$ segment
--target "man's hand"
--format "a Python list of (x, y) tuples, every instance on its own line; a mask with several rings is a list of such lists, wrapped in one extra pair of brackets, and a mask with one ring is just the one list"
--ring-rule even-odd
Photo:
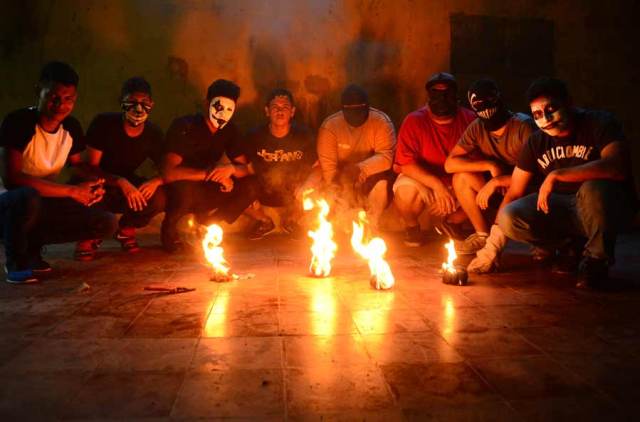
[(539, 189), (537, 205), (537, 209), (547, 214), (549, 213), (548, 197), (553, 191), (554, 186), (556, 181), (556, 175), (555, 171), (551, 171), (546, 177), (541, 185)]
[(440, 184), (437, 188), (433, 189), (435, 209), (432, 206), (431, 208), (436, 216), (444, 216), (450, 214), (454, 212), (456, 208), (456, 203), (455, 199), (448, 188), (444, 184)]
[(120, 188), (127, 201), (129, 208), (135, 211), (140, 211), (147, 206), (147, 201), (144, 195), (132, 184), (125, 178), (122, 177), (117, 180), (117, 184)]
[(498, 225), (494, 224), (491, 228), (490, 233), (486, 241), (485, 246), (476, 253), (476, 257), (470, 262), (467, 268), (467, 272), (478, 273), (487, 273), (497, 269), (500, 255), (506, 244), (507, 239)]
[(226, 193), (232, 191), (234, 187), (234, 183), (232, 178), (229, 177), (219, 182), (221, 186), (219, 190)]
[(143, 196), (145, 200), (149, 200), (153, 195), (159, 186), (163, 184), (162, 178), (156, 177), (152, 179), (147, 181), (141, 185), (138, 189)]
[(70, 193), (70, 197), (74, 200), (88, 207), (100, 201), (105, 193), (104, 186), (105, 179), (96, 179), (98, 180), (84, 182), (77, 185), (73, 186)]
[(489, 205), (489, 200), (490, 198), (496, 190), (496, 184), (495, 179), (492, 179), (486, 183), (478, 192), (476, 196), (476, 202), (479, 207), (483, 210), (487, 209)]
[(212, 181), (222, 183), (223, 180), (228, 179), (234, 174), (235, 170), (235, 166), (232, 164), (220, 164), (208, 170), (205, 176), (205, 181)]

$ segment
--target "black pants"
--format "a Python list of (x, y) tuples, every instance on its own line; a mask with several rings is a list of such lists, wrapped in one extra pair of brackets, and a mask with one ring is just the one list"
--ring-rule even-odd
[[(168, 199), (166, 209), (165, 218), (162, 223), (161, 236), (163, 244), (170, 244), (177, 240), (177, 223), (180, 218), (187, 214), (193, 213), (205, 220), (200, 223), (210, 223), (214, 221), (224, 220), (228, 223), (233, 223), (253, 201), (257, 199), (258, 191), (258, 183), (254, 175), (234, 180), (234, 189), (230, 192), (224, 192), (220, 190), (221, 185), (215, 182), (204, 182), (182, 181), (171, 183), (166, 185)], [(215, 209), (213, 216), (208, 214)]]
[(26, 269), (36, 260), (40, 258), (40, 248), (46, 244), (63, 243), (81, 240), (97, 239), (111, 236), (116, 230), (115, 216), (111, 213), (95, 207), (86, 207), (70, 198), (63, 198), (43, 197), (34, 189), (26, 187), (5, 192), (0, 198), (0, 220), (2, 224), (8, 266), (12, 265), (16, 269)]
[(165, 210), (167, 199), (166, 190), (164, 186), (159, 186), (152, 197), (147, 202), (146, 207), (139, 211), (135, 211), (130, 208), (126, 198), (119, 187), (115, 186), (107, 186), (105, 194), (100, 203), (93, 205), (101, 209), (115, 213), (122, 213), (119, 223), (119, 228), (138, 228), (145, 227), (155, 215)]

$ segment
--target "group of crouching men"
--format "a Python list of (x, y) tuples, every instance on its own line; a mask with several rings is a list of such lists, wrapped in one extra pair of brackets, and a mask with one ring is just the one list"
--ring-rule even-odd
[[(222, 220), (232, 224), (243, 212), (255, 220), (248, 238), (259, 239), (276, 228), (260, 205), (285, 207), (282, 229), (294, 235), (300, 232), (301, 193), (311, 187), (355, 206), (365, 206), (374, 231), (391, 197), (404, 222), (406, 246), (420, 246), (424, 240), (418, 219), (424, 210), (435, 217), (437, 230), (453, 238), (458, 254), (475, 254), (467, 270), (482, 273), (497, 270), (508, 238), (532, 245), (533, 260), (552, 262), (557, 271), (578, 271), (578, 287), (605, 287), (609, 267), (613, 264), (616, 235), (632, 221), (636, 207), (629, 152), (620, 124), (610, 113), (574, 108), (565, 83), (555, 78), (540, 78), (531, 84), (526, 94), (531, 115), (509, 111), (494, 80), (480, 79), (467, 89), (469, 109), (459, 105), (457, 80), (449, 73), (436, 73), (426, 81), (427, 104), (405, 117), (397, 136), (389, 116), (370, 105), (366, 91), (357, 85), (346, 86), (341, 97), (341, 110), (324, 119), (315, 138), (310, 130), (294, 120), (295, 106), (291, 92), (279, 88), (269, 93), (265, 103), (266, 122), (243, 136), (231, 121), (241, 90), (234, 82), (218, 79), (206, 90), (205, 113), (176, 118), (165, 135), (148, 118), (154, 106), (150, 84), (138, 76), (123, 82), (119, 112), (96, 115), (85, 135), (78, 121), (71, 116), (77, 96), (78, 75), (67, 63), (53, 62), (43, 66), (37, 87), (37, 105), (7, 114), (0, 128), (0, 143), (4, 150), (4, 183), (8, 190), (0, 195), (0, 216), (5, 247), (7, 282), (32, 283), (52, 271), (40, 254), (45, 244), (76, 241), (75, 259), (93, 260), (102, 239), (113, 235), (127, 252), (139, 251), (135, 229), (143, 227), (158, 213), (166, 212), (161, 228), (162, 247), (170, 254), (184, 247), (176, 227), (181, 217), (193, 213), (200, 225)], [(141, 178), (136, 170), (150, 158), (160, 171), (157, 177)], [(69, 184), (59, 183), (60, 172), (67, 166), (74, 169)], [(123, 214), (117, 223), (114, 213)]]

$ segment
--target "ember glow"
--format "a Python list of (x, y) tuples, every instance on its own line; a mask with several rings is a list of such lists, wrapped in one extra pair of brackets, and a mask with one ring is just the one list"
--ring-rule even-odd
[(205, 257), (212, 268), (212, 278), (222, 278), (229, 277), (229, 271), (230, 269), (226, 260), (223, 255), (223, 249), (220, 245), (223, 238), (223, 231), (221, 227), (215, 223), (207, 227), (205, 236), (202, 241), (202, 245)]
[(334, 258), (337, 246), (333, 239), (333, 229), (332, 225), (327, 219), (330, 209), (326, 199), (313, 200), (309, 195), (313, 192), (313, 188), (303, 193), (303, 207), (306, 212), (318, 208), (317, 229), (308, 231), (308, 236), (314, 240), (311, 248), (312, 258), (309, 270), (311, 274), (317, 277), (326, 277), (330, 275), (331, 269), (331, 262)]
[(457, 258), (457, 255), (455, 251), (454, 243), (452, 239), (444, 245), (448, 252), (447, 262), (442, 264), (442, 270), (451, 273), (457, 272), (454, 266), (454, 262)]
[(354, 250), (361, 256), (368, 261), (371, 277), (371, 285), (377, 289), (388, 289), (392, 287), (395, 281), (389, 265), (384, 258), (387, 248), (383, 239), (379, 237), (375, 237), (365, 244), (363, 240), (367, 221), (365, 212), (361, 210), (358, 214), (358, 222), (353, 221), (353, 233), (351, 239), (351, 243)]

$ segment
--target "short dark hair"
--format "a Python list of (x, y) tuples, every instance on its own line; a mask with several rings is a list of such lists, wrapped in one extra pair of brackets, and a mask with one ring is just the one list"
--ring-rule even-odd
[(214, 98), (219, 96), (222, 97), (226, 97), (236, 102), (240, 95), (240, 88), (238, 85), (231, 81), (223, 79), (218, 79), (211, 84), (208, 88), (207, 93), (207, 101), (210, 101)]
[(292, 93), (288, 90), (283, 88), (275, 88), (267, 95), (266, 100), (266, 107), (267, 105), (268, 107), (272, 100), (278, 97), (282, 96), (287, 97), (293, 107), (294, 101)]
[(549, 97), (567, 104), (570, 99), (569, 91), (565, 82), (559, 79), (550, 77), (542, 77), (533, 81), (528, 88), (525, 95), (527, 103), (529, 104), (534, 100), (542, 96)]
[(59, 83), (63, 85), (72, 85), (77, 87), (79, 82), (79, 77), (75, 70), (68, 64), (60, 61), (53, 61), (44, 65), (41, 70), (38, 85), (43, 86), (50, 85), (54, 83)]
[(151, 86), (147, 80), (142, 77), (137, 76), (127, 79), (123, 84), (121, 90), (121, 99), (130, 94), (135, 93), (143, 93), (147, 94), (151, 97), (152, 95)]

